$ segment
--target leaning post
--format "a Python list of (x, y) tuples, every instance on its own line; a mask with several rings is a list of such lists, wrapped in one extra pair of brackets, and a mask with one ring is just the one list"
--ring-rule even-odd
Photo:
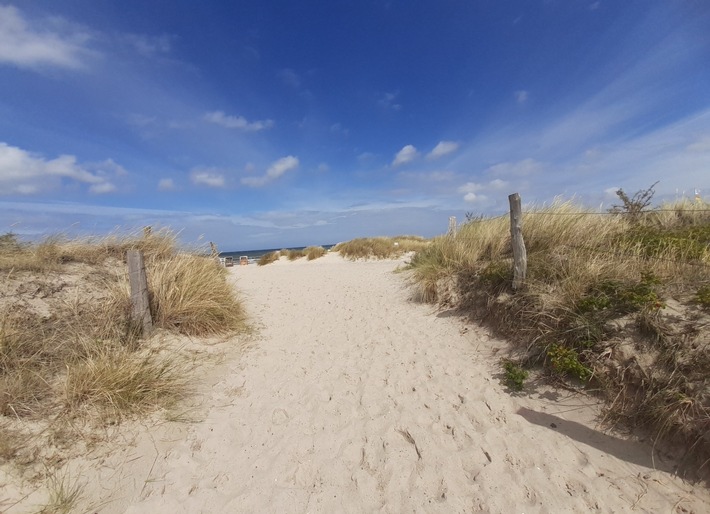
[(527, 268), (527, 257), (526, 250), (522, 234), (522, 216), (521, 201), (519, 193), (509, 194), (510, 214), (511, 238), (514, 262), (514, 268), (513, 289), (518, 289), (522, 287), (525, 281)]
[(132, 320), (141, 326), (143, 336), (148, 337), (152, 331), (153, 326), (150, 310), (147, 279), (143, 255), (139, 250), (128, 250), (127, 257), (129, 272), (129, 279), (131, 294), (131, 303), (132, 307), (131, 316)]
[(455, 216), (450, 216), (449, 219), (449, 224), (447, 234), (449, 236), (455, 237), (457, 233), (457, 221)]

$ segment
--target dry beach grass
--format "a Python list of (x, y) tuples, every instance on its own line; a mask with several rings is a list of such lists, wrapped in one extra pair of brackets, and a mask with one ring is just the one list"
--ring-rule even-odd
[(630, 437), (601, 431), (594, 425), (595, 405), (583, 395), (550, 388), (542, 383), (528, 384), (525, 394), (509, 394), (500, 378), (498, 359), (508, 344), (450, 311), (411, 301), (403, 259), (348, 260), (333, 252), (316, 261), (282, 259), (271, 266), (242, 266), (229, 269), (233, 281), (247, 299), (246, 312), (259, 328), (252, 349), (228, 365), (200, 400), (205, 409), (200, 421), (160, 436), (151, 434), (156, 445), (136, 441), (126, 452), (116, 452), (100, 462), (88, 460), (84, 464), (92, 470), (80, 506), (86, 510), (103, 500), (102, 513), (185, 512), (534, 512), (704, 512), (710, 504), (708, 493), (673, 476), (673, 460)]
[(22, 465), (21, 469), (34, 469), (41, 464), (49, 467), (44, 456), (48, 447), (72, 446), (71, 439), (81, 439), (79, 427), (115, 423), (136, 413), (146, 413), (175, 404), (189, 389), (188, 371), (189, 362), (178, 354), (165, 354), (153, 341), (141, 339), (138, 327), (131, 321), (127, 269), (123, 260), (127, 249), (139, 249), (144, 252), (151, 291), (151, 308), (156, 326), (164, 331), (201, 336), (240, 330), (245, 324), (242, 306), (226, 279), (226, 271), (209, 258), (179, 252), (174, 234), (160, 232), (151, 234), (116, 236), (92, 240), (70, 240), (55, 238), (33, 245), (20, 243), (10, 234), (0, 239), (0, 267), (3, 271), (0, 306), (0, 460)]
[(460, 307), (518, 345), (515, 358), (504, 363), (511, 380), (520, 388), (525, 368), (543, 365), (552, 378), (580, 381), (603, 395), (608, 400), (606, 421), (651, 429), (654, 439), (675, 441), (685, 448), (688, 468), (696, 470), (704, 467), (710, 457), (710, 443), (704, 438), (710, 428), (710, 397), (704, 384), (710, 371), (710, 339), (707, 292), (710, 281), (710, 213), (708, 204), (681, 202), (631, 216), (608, 213), (592, 213), (571, 201), (528, 210), (523, 217), (523, 231), (528, 253), (528, 275), (525, 287), (519, 291), (511, 290), (512, 266), (508, 217), (474, 220), (463, 226), (456, 237), (441, 237), (414, 258), (412, 268), (422, 299)]
[[(466, 313), (491, 313), (526, 336), (543, 333), (539, 319), (552, 319), (543, 307), (556, 306), (554, 281), (516, 293), (509, 289), (507, 242), (499, 243), (482, 222), (474, 238), (457, 243), (479, 255), (476, 260), (451, 250), (470, 224), (456, 239), (418, 240), (419, 254), (388, 258), (348, 258), (331, 251), (316, 260), (277, 258), (271, 266), (218, 267), (212, 260), (174, 253), (167, 259), (148, 259), (152, 308), (163, 328), (149, 341), (138, 340), (130, 323), (107, 323), (97, 316), (77, 327), (89, 335), (46, 381), (51, 392), (73, 390), (74, 405), (61, 395), (30, 408), (26, 414), (1, 417), (0, 457), (15, 464), (0, 465), (0, 496), (11, 499), (0, 505), (8, 512), (90, 512), (113, 513), (168, 512), (524, 512), (705, 512), (710, 504), (708, 491), (673, 476), (680, 463), (665, 451), (621, 432), (603, 432), (594, 419), (604, 412), (575, 386), (555, 389), (533, 376), (520, 392), (507, 388), (499, 357), (508, 354), (510, 343), (492, 336), (493, 322), (488, 329), (469, 322)], [(53, 317), (47, 299), (71, 300), (72, 309), (60, 311), (61, 327), (71, 326), (90, 311), (126, 313), (124, 263), (110, 260), (98, 268), (66, 261), (57, 276), (37, 274), (6, 280), (4, 302), (14, 301), (18, 294), (37, 323), (36, 334), (52, 335), (42, 321)], [(629, 266), (628, 286), (619, 274), (597, 295), (584, 292), (575, 305), (593, 302), (596, 317), (612, 305), (627, 312), (615, 336), (619, 338), (647, 318), (634, 302), (669, 301), (660, 286), (633, 275), (644, 268)], [(239, 329), (247, 318), (255, 328), (249, 336), (250, 349), (242, 353), (231, 339), (222, 345), (225, 354), (219, 366), (203, 366), (210, 353), (181, 354), (174, 344), (167, 352), (160, 344), (165, 333), (206, 349), (212, 344), (205, 338), (219, 327)], [(597, 381), (597, 368), (584, 352), (551, 354), (550, 347), (532, 347), (512, 364), (529, 366), (537, 356), (548, 360), (558, 376), (588, 367)], [(570, 205), (554, 207), (564, 215), (542, 214), (570, 237), (590, 221)], [(548, 256), (547, 271), (570, 258), (539, 229), (529, 257)], [(421, 283), (423, 264), (431, 266), (439, 306), (413, 301), (410, 281)], [(540, 302), (523, 304), (540, 312), (523, 322), (509, 313), (510, 301), (529, 295)], [(85, 451), (27, 452), (25, 448), (45, 444), (79, 444)], [(17, 469), (35, 470), (23, 476), (43, 483), (42, 495), (17, 482)], [(47, 362), (56, 346), (39, 346), (28, 355)], [(48, 409), (58, 423), (56, 428), (41, 423), (39, 409)], [(87, 421), (115, 435), (111, 443), (103, 434), (84, 430)], [(606, 227), (614, 242), (630, 233)], [(558, 339), (557, 347), (574, 351), (573, 340)], [(402, 245), (386, 239), (389, 250), (398, 254)], [(216, 307), (209, 299), (227, 296), (231, 299)], [(71, 374), (60, 368), (75, 361), (79, 364)], [(144, 413), (139, 423), (131, 423), (131, 412)], [(620, 339), (611, 348), (612, 353), (626, 347)], [(233, 303), (237, 287), (245, 304)], [(634, 233), (634, 238), (650, 238), (648, 231)], [(174, 404), (156, 415), (156, 405)], [(478, 303), (477, 290), (488, 302)], [(122, 359), (137, 359), (137, 367)], [(594, 269), (608, 270), (601, 262)]]

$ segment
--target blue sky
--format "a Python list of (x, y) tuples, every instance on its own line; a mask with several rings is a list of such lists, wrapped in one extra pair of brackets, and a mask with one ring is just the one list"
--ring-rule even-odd
[(519, 191), (525, 203), (545, 203), (560, 195), (597, 207), (613, 203), (617, 187), (632, 193), (657, 181), (658, 199), (692, 196), (696, 188), (710, 198), (710, 3), (705, 0), (361, 0), (287, 1), (85, 0), (0, 2), (0, 229), (31, 238), (50, 233), (99, 234), (149, 225), (173, 227), (187, 244), (208, 239), (229, 250), (325, 244), (363, 236), (410, 234), (429, 236), (445, 232), (451, 214), (463, 220), (465, 212), (497, 214), (507, 211), (507, 194)]

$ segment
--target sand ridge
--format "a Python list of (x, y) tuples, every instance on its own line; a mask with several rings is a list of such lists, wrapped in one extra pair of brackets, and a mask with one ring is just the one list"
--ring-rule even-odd
[(153, 448), (135, 447), (136, 458), (124, 458), (125, 470), (114, 461), (105, 481), (88, 479), (95, 489), (85, 496), (85, 510), (104, 513), (329, 512), (702, 512), (710, 509), (707, 492), (669, 474), (673, 464), (656, 457), (654, 470), (649, 447), (597, 431), (593, 423), (594, 411), (591, 400), (542, 388), (513, 397), (500, 382), (496, 352), (506, 346), (485, 331), (435, 307), (411, 301), (405, 273), (392, 273), (403, 261), (347, 261), (332, 253), (321, 259), (231, 268), (231, 279), (245, 299), (249, 315), (258, 327), (255, 344), (241, 358), (228, 361), (223, 374), (205, 395), (203, 421), (152, 435)]

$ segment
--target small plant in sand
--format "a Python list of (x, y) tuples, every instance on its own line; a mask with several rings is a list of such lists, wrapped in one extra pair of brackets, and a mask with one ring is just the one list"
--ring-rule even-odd
[(616, 195), (623, 202), (619, 205), (613, 205), (608, 212), (628, 215), (632, 221), (637, 221), (640, 215), (647, 210), (651, 203), (655, 192), (654, 188), (658, 183), (657, 181), (648, 188), (638, 191), (630, 197), (621, 188), (616, 191)]
[(82, 494), (82, 487), (77, 480), (73, 480), (68, 474), (61, 475), (57, 472), (52, 470), (47, 470), (48, 476), (47, 484), (48, 484), (49, 501), (39, 512), (42, 514), (67, 514), (73, 511)]
[(523, 369), (521, 365), (509, 359), (503, 359), (502, 364), (505, 374), (506, 383), (513, 391), (522, 391), (524, 387), (524, 382), (528, 377), (529, 374), (527, 370)]
[(588, 380), (592, 375), (592, 370), (581, 362), (577, 351), (571, 348), (556, 344), (551, 344), (547, 352), (547, 356), (550, 362), (552, 369), (558, 374), (572, 376), (582, 381)]
[(710, 310), (710, 286), (704, 286), (699, 288), (696, 294), (696, 302), (703, 307)]

